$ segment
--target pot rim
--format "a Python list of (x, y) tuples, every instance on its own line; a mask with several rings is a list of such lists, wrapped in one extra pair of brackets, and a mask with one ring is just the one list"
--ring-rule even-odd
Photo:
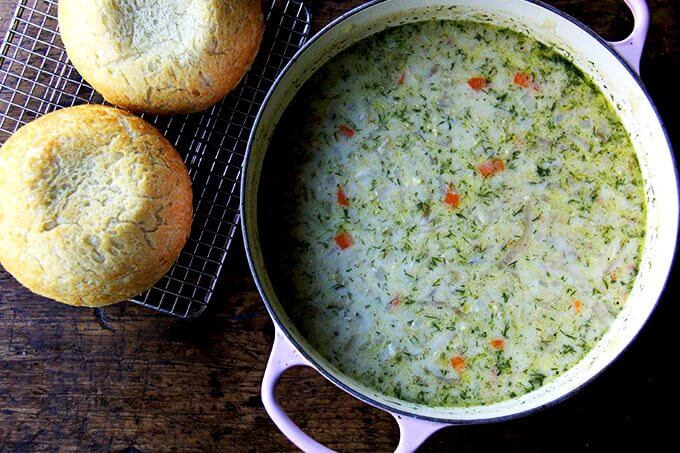
[[(270, 316), (275, 324), (275, 329), (283, 334), (286, 339), (322, 376), (347, 393), (365, 403), (392, 414), (451, 425), (467, 425), (500, 422), (516, 419), (541, 411), (565, 400), (584, 388), (620, 358), (640, 333), (641, 328), (628, 340), (623, 348), (604, 366), (589, 378), (569, 391), (563, 393), (546, 403), (499, 417), (481, 417), (473, 419), (462, 419), (435, 417), (420, 414), (388, 405), (350, 387), (314, 359), (298, 342), (283, 324), (278, 314), (268, 299), (255, 266), (249, 245), (248, 223), (245, 216), (241, 214), (241, 228), (248, 265), (259, 294)], [(253, 139), (257, 134), (263, 113), (282, 80), (304, 52), (329, 31), (345, 20), (374, 6), (392, 0), (370, 0), (337, 17), (319, 30), (301, 47), (278, 74), (263, 101), (253, 123), (247, 143), (241, 175), (240, 205), (241, 213), (245, 212), (245, 203), (247, 188), (246, 176), (250, 164)], [(516, 0), (540, 7), (572, 23), (588, 34), (616, 58), (621, 66), (630, 74), (641, 90), (652, 109), (662, 131), (670, 153), (676, 185), (676, 192), (680, 192), (677, 163), (668, 132), (656, 106), (640, 77), (608, 43), (605, 39), (579, 20), (555, 7), (540, 0)], [(676, 256), (674, 251), (673, 260), (665, 277), (659, 296), (645, 316), (643, 327), (655, 309), (665, 290), (670, 275), (675, 265)], [(673, 245), (675, 251), (677, 244), (677, 233)]]

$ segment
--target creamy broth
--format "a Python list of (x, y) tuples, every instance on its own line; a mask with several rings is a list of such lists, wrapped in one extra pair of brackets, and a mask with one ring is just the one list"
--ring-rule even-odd
[(643, 245), (645, 209), (642, 177), (630, 139), (605, 96), (574, 66), (551, 49), (522, 34), (472, 22), (431, 21), (397, 27), (368, 38), (332, 59), (304, 86), (282, 120), (265, 165), (266, 193), (262, 190), (260, 208), (269, 267), (287, 313), (313, 346), (344, 373), (386, 394), (433, 406), (463, 406), (498, 402), (538, 388), (576, 364), (604, 334), (625, 303), (636, 276)]

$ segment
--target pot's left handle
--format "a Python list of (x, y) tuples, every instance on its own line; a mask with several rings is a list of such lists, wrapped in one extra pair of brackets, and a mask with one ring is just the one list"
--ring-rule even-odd
[(433, 434), (443, 428), (452, 425), (413, 418), (390, 412), (397, 422), (400, 429), (400, 441), (394, 453), (412, 453)]
[[(275, 387), (282, 373), (288, 369), (298, 366), (305, 366), (316, 369), (310, 362), (303, 357), (287, 340), (277, 326), (273, 347), (264, 374), (261, 391), (261, 395), (264, 407), (272, 420), (282, 433), (301, 450), (307, 452), (321, 452), (326, 453), (332, 451), (315, 440), (301, 430), (288, 416), (278, 402), (275, 395)], [(415, 451), (429, 436), (440, 429), (449, 425), (400, 415), (389, 412), (397, 420), (400, 430), (400, 440), (395, 453), (407, 453)]]
[(282, 373), (291, 368), (298, 366), (306, 366), (315, 369), (298, 351), (289, 344), (287, 340), (279, 331), (277, 326), (273, 347), (266, 366), (261, 389), (261, 396), (264, 407), (271, 419), (283, 434), (301, 450), (307, 452), (321, 452), (326, 453), (332, 451), (316, 441), (301, 430), (288, 416), (280, 405), (275, 395), (275, 387)]
[(634, 19), (634, 25), (633, 30), (629, 36), (621, 41), (607, 42), (639, 76), (640, 72), (640, 62), (650, 22), (649, 10), (645, 0), (625, 0), (625, 2), (632, 12)]

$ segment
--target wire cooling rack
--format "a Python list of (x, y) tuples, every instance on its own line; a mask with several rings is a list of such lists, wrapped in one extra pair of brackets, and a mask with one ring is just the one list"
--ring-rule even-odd
[[(311, 13), (302, 0), (266, 0), (265, 15), (266, 28), (260, 52), (249, 72), (234, 91), (218, 104), (199, 114), (166, 117), (144, 116), (175, 144), (187, 165), (193, 184), (195, 211), (191, 236), (178, 259), (167, 275), (150, 290), (131, 300), (141, 305), (183, 318), (195, 317), (202, 313), (211, 300), (239, 221), (239, 182), (242, 163), (249, 133), (258, 110), (275, 78), (285, 65), (306, 40), (310, 31)], [(83, 80), (69, 62), (58, 32), (56, 0), (20, 0), (0, 51), (0, 145), (21, 126), (42, 115), (61, 108), (84, 103), (104, 103), (103, 99)]]

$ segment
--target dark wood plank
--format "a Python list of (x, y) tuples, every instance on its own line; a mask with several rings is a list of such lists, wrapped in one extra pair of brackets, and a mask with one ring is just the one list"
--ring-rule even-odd
[[(242, 248), (237, 241), (216, 301), (201, 320), (179, 321), (127, 303), (104, 310), (111, 329), (99, 324), (92, 311), (57, 304), (31, 294), (4, 272), (0, 270), (0, 450), (118, 451), (127, 449), (164, 450), (284, 451), (294, 449), (269, 420), (259, 400), (259, 388), (274, 329), (259, 299), (247, 269)], [(675, 383), (675, 323), (680, 313), (672, 295), (676, 286), (674, 277), (646, 328), (626, 353), (592, 384), (567, 401), (538, 414), (502, 424), (448, 428), (429, 439), (424, 451), (517, 451), (592, 450), (643, 448), (647, 451), (671, 450), (679, 445), (672, 418), (662, 414), (661, 407), (675, 408), (680, 403)], [(338, 450), (385, 451), (395, 447), (398, 431), (390, 416), (354, 400), (309, 370), (293, 370), (285, 376), (278, 392), (291, 416), (318, 440)], [(678, 144), (676, 107), (673, 101), (679, 95), (675, 79), (680, 69), (680, 7), (675, 0), (650, 0), (653, 22), (643, 64), (643, 77), (667, 124), (674, 142)], [(624, 37), (632, 22), (621, 0), (556, 0), (551, 2), (610, 39)], [(315, 0), (315, 30), (361, 1)], [(4, 34), (17, 0), (0, 0), (0, 33)]]

